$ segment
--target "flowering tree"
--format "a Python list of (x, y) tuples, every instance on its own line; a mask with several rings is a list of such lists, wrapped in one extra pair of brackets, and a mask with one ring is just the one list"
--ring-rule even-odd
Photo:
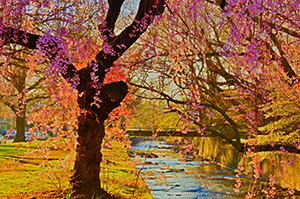
[[(264, 105), (270, 104), (268, 96), (270, 81), (273, 77), (282, 78), (284, 72), (295, 87), (298, 69), (296, 51), (299, 42), (298, 23), (299, 14), (297, 10), (299, 6), (298, 2), (274, 1), (270, 2), (254, 1), (217, 1), (219, 7), (208, 1), (201, 0), (188, 3), (184, 1), (169, 2), (167, 6), (168, 10), (166, 20), (159, 24), (156, 28), (151, 30), (147, 37), (139, 43), (148, 47), (133, 51), (139, 56), (133, 56), (130, 60), (136, 73), (132, 75), (132, 84), (141, 89), (158, 93), (154, 98), (166, 101), (171, 111), (175, 111), (199, 126), (205, 124), (206, 131), (214, 131), (229, 142), (231, 138), (224, 135), (224, 131), (236, 134), (233, 138), (238, 140), (242, 132), (250, 131), (252, 136), (256, 135), (262, 125), (266, 124), (265, 115), (267, 109), (260, 109)], [(183, 105), (180, 110), (174, 108), (174, 104)], [(142, 71), (138, 65), (145, 65)], [(237, 147), (241, 143), (232, 143)]]
[[(298, 121), (299, 115), (299, 51), (300, 34), (299, 30), (300, 22), (299, 1), (229, 1), (223, 16), (229, 19), (230, 32), (227, 41), (227, 45), (223, 47), (223, 52), (234, 64), (234, 72), (238, 80), (244, 82), (244, 88), (238, 88), (241, 96), (247, 96), (248, 100), (248, 105), (239, 110), (244, 112), (249, 124), (249, 138), (251, 138), (250, 146), (260, 141), (258, 134), (266, 134), (268, 146), (269, 150), (276, 151), (278, 150), (285, 154), (289, 152), (298, 152), (300, 142)], [(289, 168), (299, 158), (294, 154), (294, 159), (288, 163), (282, 159), (280, 163), (283, 171), (275, 174), (275, 178), (281, 178), (284, 176), (289, 179)], [(289, 194), (294, 194), (294, 185), (288, 180)], [(261, 172), (258, 166), (253, 169), (259, 175)], [(274, 197), (274, 192), (267, 193), (267, 197)], [(249, 198), (254, 197), (249, 192)], [(271, 183), (274, 176), (270, 176)], [(235, 27), (240, 27), (239, 31)]]
[[(72, 134), (74, 135), (74, 131), (76, 131), (77, 127), (77, 118), (79, 113), (79, 109), (77, 103), (77, 98), (76, 91), (65, 81), (61, 81), (56, 84), (56, 87), (52, 87), (50, 92), (48, 91), (49, 97), (47, 100), (41, 101), (36, 102), (34, 106), (31, 107), (30, 112), (27, 117), (27, 124), (30, 125), (29, 133), (31, 133), (31, 138), (35, 138), (36, 134), (34, 132), (38, 131), (41, 133), (47, 133), (51, 136), (56, 135), (57, 139), (58, 138), (69, 136)], [(47, 89), (50, 90), (50, 88)]]
[[(124, 0), (99, 1), (96, 7), (90, 0), (83, 1), (75, 0), (69, 2), (57, 0), (50, 1), (26, 0), (21, 1), (1, 1), (0, 35), (1, 55), (10, 60), (6, 48), (12, 45), (30, 48), (36, 57), (36, 61), (42, 63), (50, 61), (45, 72), (50, 85), (56, 85), (59, 77), (63, 77), (77, 92), (80, 111), (78, 119), (78, 136), (77, 155), (71, 182), (76, 193), (95, 194), (105, 193), (100, 189), (99, 166), (101, 159), (100, 149), (104, 133), (104, 122), (112, 110), (119, 106), (128, 92), (127, 84), (122, 81), (108, 80), (108, 73), (114, 64), (120, 66), (131, 62), (132, 69), (137, 69), (131, 83), (141, 89), (153, 91), (157, 94), (154, 98), (165, 100), (170, 111), (178, 113), (191, 125), (195, 125), (199, 133), (208, 132), (221, 136), (242, 152), (243, 147), (240, 141), (242, 131), (249, 133), (249, 138), (255, 137), (263, 131), (268, 132), (269, 127), (275, 127), (270, 132), (293, 131), (293, 136), (297, 137), (298, 102), (294, 100), (298, 98), (299, 49), (300, 1), (223, 0), (166, 1), (167, 10), (162, 26), (155, 25), (150, 32), (146, 32), (149, 25), (155, 23), (153, 18), (164, 11), (165, 0), (140, 0), (136, 13), (130, 13), (132, 20), (128, 23), (122, 17), (122, 7)], [(114, 62), (125, 55), (127, 62)], [(278, 87), (292, 89), (287, 94)], [(140, 36), (146, 31), (145, 40)], [(24, 16), (29, 16), (30, 20), (23, 19)], [(283, 104), (284, 108), (276, 109)], [(258, 174), (261, 170), (256, 166)], [(138, 45), (132, 46), (138, 40)], [(184, 131), (188, 131), (188, 124)], [(289, 110), (294, 107), (294, 111)]]
[(219, 6), (209, 2), (200, 0), (191, 2), (181, 1), (180, 5), (174, 2), (168, 2), (165, 17), (160, 23), (148, 32), (147, 36), (140, 40), (139, 44), (148, 47), (132, 49), (136, 55), (126, 59), (126, 63), (131, 62), (132, 70), (130, 83), (138, 89), (138, 96), (145, 98), (157, 99), (166, 102), (165, 106), (168, 112), (178, 113), (187, 122), (182, 132), (188, 132), (192, 127), (202, 135), (207, 135), (218, 136), (230, 143), (240, 151), (244, 150), (240, 142), (244, 126), (245, 120), (237, 120), (237, 115), (232, 110), (232, 106), (238, 104), (239, 98), (234, 98), (235, 84), (240, 84), (235, 78), (232, 72), (232, 66), (226, 57), (218, 53), (226, 42), (227, 30), (220, 28), (219, 23), (222, 19), (222, 11)]
[[(157, 94), (153, 98), (166, 101), (167, 107), (192, 123), (197, 125), (198, 132), (215, 132), (242, 151), (244, 149), (243, 145), (235, 140), (242, 136), (249, 139), (246, 146), (249, 150), (247, 154), (253, 154), (255, 150), (280, 150), (285, 154), (289, 151), (298, 152), (300, 140), (299, 133), (299, 51), (300, 1), (291, 1), (231, 0), (224, 2), (216, 1), (222, 5), (222, 10), (211, 1), (200, 0), (191, 2), (181, 1), (168, 1), (166, 15), (171, 14), (154, 29), (149, 32), (147, 39), (141, 41), (140, 44), (148, 46), (142, 50), (138, 48), (135, 52), (138, 56), (134, 56), (130, 59), (134, 73), (131, 82), (144, 93), (154, 92)], [(253, 158), (255, 178), (257, 180), (262, 172), (258, 155)], [(255, 147), (262, 142), (261, 137), (267, 138), (264, 148)], [(287, 163), (283, 161), (282, 166), (286, 172)], [(140, 70), (140, 65), (145, 65), (144, 71)], [(150, 97), (149, 93), (141, 97)], [(290, 193), (294, 192), (291, 185)], [(248, 198), (254, 197), (249, 193)]]
[(9, 58), (9, 63), (7, 60), (3, 60), (2, 64), (2, 68), (0, 76), (1, 85), (0, 83), (1, 90), (0, 99), (1, 103), (9, 107), (14, 114), (16, 118), (16, 134), (13, 142), (25, 141), (25, 127), (26, 109), (32, 105), (36, 100), (43, 101), (49, 97), (46, 86), (42, 83), (45, 78), (41, 68), (36, 67), (29, 62), (28, 57), (30, 53), (27, 49), (23, 48), (16, 49), (15, 46), (7, 46), (5, 49)]
[[(223, 48), (223, 52), (234, 64), (234, 71), (238, 80), (247, 80), (247, 89), (243, 90), (244, 93), (257, 93), (266, 96), (263, 90), (266, 90), (266, 86), (270, 81), (270, 77), (275, 77), (275, 71), (279, 72), (278, 75), (282, 76), (280, 69), (284, 71), (289, 79), (295, 83), (295, 78), (297, 78), (298, 65), (295, 48), (299, 43), (298, 20), (299, 22), (299, 2), (295, 1), (291, 2), (285, 1), (262, 2), (258, 1), (250, 2), (229, 1), (224, 16), (229, 17), (229, 21), (230, 31), (227, 40), (227, 44)], [(277, 69), (270, 73), (270, 68)], [(255, 87), (260, 92), (254, 92)], [(252, 105), (256, 104), (254, 99)], [(253, 114), (260, 115), (251, 111)], [(235, 29), (238, 26), (240, 30)], [(253, 123), (258, 123), (256, 122), (252, 120)], [(256, 103), (258, 98), (256, 97)]]
[[(43, 2), (26, 0), (21, 2), (10, 1), (1, 3), (2, 14), (0, 20), (0, 30), (1, 46), (4, 46), (13, 44), (20, 45), (33, 50), (43, 59), (51, 60), (47, 72), (54, 80), (58, 78), (59, 74), (78, 92), (78, 104), (81, 110), (78, 120), (78, 137), (77, 154), (74, 169), (74, 174), (71, 181), (75, 194), (84, 194), (89, 198), (93, 195), (100, 196), (106, 194), (100, 187), (99, 171), (100, 171), (101, 154), (100, 152), (102, 140), (105, 134), (104, 129), (104, 122), (108, 117), (109, 113), (115, 108), (118, 107), (128, 92), (126, 83), (121, 81), (104, 84), (105, 77), (116, 60), (124, 54), (129, 47), (146, 31), (148, 26), (153, 22), (155, 16), (161, 14), (164, 10), (164, 1), (148, 0), (141, 0), (136, 13), (132, 22), (116, 35), (114, 31), (124, 0), (108, 0), (107, 3), (100, 1), (103, 8), (95, 11), (93, 7), (88, 10), (98, 13), (100, 25), (98, 26), (98, 30), (101, 34), (102, 46), (98, 51), (92, 61), (88, 62), (86, 67), (77, 69), (73, 63), (72, 53), (69, 49), (70, 40), (73, 42), (83, 42), (73, 36), (67, 30), (76, 31), (76, 28), (80, 29), (80, 24), (71, 24), (74, 20), (80, 18), (77, 14), (76, 9), (72, 9), (72, 3), (82, 5), (80, 1), (73, 1), (69, 4), (63, 1), (51, 1)], [(38, 30), (29, 30), (16, 22), (18, 21), (24, 11), (34, 14), (38, 13), (42, 16), (46, 16), (65, 19), (62, 27), (60, 23), (49, 23), (44, 26), (40, 25)], [(70, 10), (62, 12), (57, 7), (63, 5)], [(59, 27), (55, 32), (46, 26)], [(5, 57), (6, 53), (3, 47), (1, 52)], [(88, 24), (88, 28), (94, 24)]]

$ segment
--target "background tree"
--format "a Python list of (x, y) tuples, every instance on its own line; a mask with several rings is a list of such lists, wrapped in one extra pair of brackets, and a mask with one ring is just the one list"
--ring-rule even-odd
[(32, 106), (33, 102), (39, 100), (41, 101), (49, 97), (46, 86), (43, 83), (45, 78), (41, 68), (34, 66), (33, 63), (28, 60), (30, 52), (26, 48), (21, 48), (15, 45), (10, 45), (5, 49), (6, 53), (5, 56), (2, 56), (3, 61), (2, 64), (2, 68), (0, 76), (0, 85), (1, 89), (0, 100), (4, 105), (8, 106), (15, 116), (16, 126), (16, 134), (14, 140), (16, 142), (25, 141), (25, 136), (26, 114), (27, 107)]
[[(136, 41), (153, 21), (155, 16), (159, 15), (163, 12), (164, 1), (142, 0), (139, 4), (138, 9), (133, 21), (123, 30), (116, 36), (114, 32), (115, 24), (119, 15), (123, 1), (109, 1), (107, 13), (99, 27), (99, 30), (103, 37), (103, 47), (96, 56), (94, 61), (90, 62), (87, 67), (78, 70), (72, 63), (72, 59), (68, 57), (68, 47), (64, 37), (66, 32), (62, 30), (57, 34), (46, 31), (43, 36), (24, 31), (19, 27), (14, 26), (12, 22), (16, 19), (12, 16), (19, 16), (19, 12), (25, 9), (30, 9), (33, 4), (29, 5), (30, 1), (27, 1), (22, 4), (18, 4), (12, 15), (6, 12), (1, 17), (1, 33), (2, 45), (8, 45), (12, 43), (24, 46), (30, 49), (36, 49), (40, 55), (48, 58), (51, 62), (51, 67), (53, 72), (52, 77), (56, 78), (56, 73), (60, 72), (65, 79), (78, 91), (78, 104), (82, 111), (78, 119), (78, 137), (77, 154), (74, 169), (74, 174), (71, 181), (75, 194), (84, 194), (89, 198), (93, 195), (101, 196), (105, 192), (100, 188), (99, 169), (100, 171), (101, 154), (100, 152), (102, 140), (104, 136), (104, 120), (108, 118), (108, 114), (119, 105), (127, 93), (127, 85), (123, 82), (115, 82), (108, 84), (103, 84), (106, 74), (115, 61)], [(62, 15), (57, 15), (51, 9), (49, 14), (66, 17), (76, 15), (76, 11), (69, 12)], [(39, 3), (37, 8), (44, 7), (51, 7), (51, 4), (44, 4)], [(5, 9), (5, 3), (2, 3)]]
[(128, 126), (131, 130), (132, 128), (143, 129), (157, 129), (155, 130), (164, 129), (180, 129), (184, 123), (179, 115), (175, 113), (170, 113), (166, 114), (169, 110), (165, 108), (165, 107), (162, 101), (140, 99), (138, 96), (136, 100), (135, 98), (135, 103), (131, 104), (133, 110), (132, 111), (130, 119), (128, 122)]
[(76, 91), (65, 81), (62, 81), (57, 83), (56, 87), (51, 87), (51, 93), (48, 89), (48, 94), (55, 93), (55, 95), (50, 95), (48, 99), (43, 101), (36, 102), (34, 107), (33, 105), (30, 110), (31, 111), (27, 118), (27, 123), (30, 127), (29, 132), (35, 136), (33, 132), (38, 131), (44, 134), (46, 133), (52, 136), (56, 136), (57, 138), (66, 137), (76, 134), (77, 126), (77, 118), (79, 114), (79, 109), (77, 103)]
[(136, 56), (132, 56), (126, 60), (132, 67), (132, 73), (130, 83), (134, 86), (139, 89), (138, 95), (144, 98), (148, 98), (165, 101), (165, 108), (170, 109), (167, 111), (179, 114), (186, 122), (185, 130), (193, 128), (203, 135), (207, 135), (211, 134), (221, 137), (241, 151), (243, 150), (240, 139), (245, 128), (244, 124), (237, 120), (236, 114), (232, 110), (232, 106), (238, 103), (239, 99), (234, 97), (235, 84), (240, 84), (235, 78), (232, 72), (232, 66), (228, 59), (219, 53), (226, 42), (227, 32), (227, 28), (220, 29), (219, 22), (222, 19), (220, 7), (209, 2), (205, 1), (195, 1), (191, 2), (183, 1), (179, 4), (172, 2), (168, 2), (165, 18), (157, 25), (155, 29), (151, 29), (148, 33), (138, 44), (148, 47), (144, 48), (131, 49)]
[[(3, 67), (2, 74), (2, 91), (1, 99), (2, 103), (8, 106), (12, 110), (16, 117), (16, 134), (14, 142), (25, 141), (25, 136), (26, 114), (31, 107), (36, 107), (33, 103), (46, 104), (54, 104), (53, 100), (61, 100), (62, 98), (56, 97), (51, 94), (50, 89), (55, 90), (54, 95), (59, 92), (57, 89), (58, 87), (54, 81), (45, 80), (48, 76), (55, 75), (58, 83), (62, 78), (57, 73), (47, 69), (46, 65), (50, 65), (48, 61), (36, 56), (37, 54), (26, 47), (18, 45), (7, 45), (2, 50), (3, 53), (2, 58)], [(13, 1), (3, 1), (1, 6), (1, 10), (4, 17), (7, 13), (14, 12), (19, 16), (14, 19), (10, 16), (6, 16), (5, 20), (8, 24), (10, 19), (15, 27), (22, 27), (23, 30), (39, 33), (45, 33), (48, 31), (71, 35), (82, 41), (80, 44), (73, 41), (72, 37), (69, 40), (70, 55), (76, 64), (80, 67), (90, 61), (94, 51), (95, 44), (91, 42), (91, 36), (87, 39), (87, 34), (97, 36), (95, 31), (87, 31), (82, 28), (86, 26), (97, 26), (93, 23), (95, 20), (95, 11), (103, 12), (102, 3), (89, 2), (89, 6), (93, 7), (97, 10), (91, 11), (86, 7), (80, 7), (79, 2), (55, 1), (50, 1), (44, 8), (41, 1), (26, 1), (24, 5)], [(68, 22), (72, 16), (69, 12), (75, 10), (82, 15), (87, 12), (88, 17), (78, 18), (80, 17), (72, 18), (72, 26)], [(74, 28), (79, 30), (75, 33), (70, 30)], [(80, 58), (75, 51), (81, 51)], [(32, 4), (32, 6), (26, 6), (26, 3)], [(50, 100), (44, 100), (52, 96)], [(80, 24), (81, 30), (77, 29)], [(64, 104), (59, 102), (57, 104)]]
[[(238, 81), (244, 83), (244, 88), (238, 88), (240, 96), (249, 98), (247, 107), (244, 112), (247, 120), (251, 125), (249, 125), (251, 134), (255, 136), (275, 130), (269, 125), (262, 127), (268, 124), (282, 124), (274, 128), (284, 128), (286, 133), (297, 132), (293, 122), (287, 122), (295, 120), (296, 109), (294, 107), (292, 113), (284, 108), (296, 106), (297, 102), (296, 100), (298, 84), (299, 64), (297, 56), (299, 52), (296, 50), (299, 46), (299, 2), (295, 1), (252, 2), (248, 1), (243, 3), (235, 1), (229, 1), (225, 10), (224, 17), (230, 13), (229, 27), (230, 27), (226, 45), (223, 46), (222, 52), (233, 64), (233, 71)], [(241, 31), (235, 31), (236, 26), (241, 27)], [(281, 104), (281, 109), (277, 104)], [(281, 123), (282, 119), (286, 122)], [(292, 94), (287, 90), (291, 90)]]
[[(271, 79), (283, 80), (282, 84), (293, 84), (291, 88), (296, 88), (298, 66), (296, 49), (299, 44), (299, 33), (297, 20), (299, 16), (298, 9), (300, 4), (289, 2), (272, 2), (248, 1), (242, 2), (238, 1), (218, 2), (220, 7), (213, 4), (209, 1), (198, 1), (190, 2), (182, 1), (174, 3), (168, 3), (165, 18), (162, 23), (150, 32), (139, 44), (148, 48), (133, 50), (136, 55), (128, 59), (134, 72), (131, 79), (131, 84), (140, 89), (139, 96), (142, 92), (144, 99), (149, 97), (151, 92), (155, 92), (156, 96), (151, 98), (164, 100), (171, 111), (176, 112), (196, 125), (200, 133), (204, 132), (216, 134), (226, 140), (238, 149), (244, 150), (238, 140), (242, 137), (252, 138), (264, 133), (270, 126), (262, 128), (272, 120), (280, 119), (273, 108), (261, 108), (273, 104), (271, 99), (276, 92), (270, 95), (275, 90), (270, 90)], [(294, 112), (288, 117), (281, 110), (275, 109), (285, 115), (285, 125), (290, 123), (286, 119), (295, 121)], [(278, 91), (275, 98), (287, 102), (284, 96), (277, 97)], [(278, 68), (282, 68), (288, 77), (284, 77)], [(271, 110), (275, 112), (272, 118), (268, 112)], [(181, 108), (174, 108), (174, 104), (180, 104)], [(145, 64), (146, 68), (137, 67)], [(293, 89), (292, 93), (298, 93)], [(287, 87), (281, 86), (277, 89)]]

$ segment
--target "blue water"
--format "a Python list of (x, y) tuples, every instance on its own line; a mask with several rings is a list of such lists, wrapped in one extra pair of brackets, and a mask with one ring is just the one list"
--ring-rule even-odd
[[(174, 146), (161, 141), (144, 141), (132, 147), (131, 153), (137, 161), (143, 161), (135, 167), (138, 169), (142, 169), (141, 175), (148, 186), (153, 196), (158, 199), (168, 199), (177, 198), (184, 199), (209, 198), (213, 199), (218, 198), (226, 199), (239, 198), (244, 198), (246, 193), (234, 193), (234, 186), (236, 179), (236, 173), (224, 167), (206, 162), (195, 161), (190, 158), (190, 159), (183, 160), (178, 152), (174, 150)], [(137, 154), (144, 152), (158, 155), (158, 157), (148, 157), (146, 158), (142, 155)]]

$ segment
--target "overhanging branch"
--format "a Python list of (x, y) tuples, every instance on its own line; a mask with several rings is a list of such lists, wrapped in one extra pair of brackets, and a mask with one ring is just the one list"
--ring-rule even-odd
[[(2, 31), (0, 31), (0, 37), (2, 38), (3, 42), (4, 45), (8, 45), (12, 43), (21, 45), (30, 49), (38, 49), (39, 44), (40, 45), (47, 45), (47, 49), (43, 49), (48, 53), (48, 58), (51, 60), (55, 59), (57, 55), (63, 56), (64, 54), (63, 49), (59, 48), (57, 43), (54, 39), (50, 38), (49, 41), (50, 43), (45, 44), (41, 44), (40, 40), (42, 39), (42, 36), (35, 34), (29, 33), (24, 31), (9, 27), (3, 26), (1, 23), (2, 27)], [(77, 70), (73, 64), (69, 63), (69, 59), (67, 58), (65, 60), (61, 60), (60, 62), (61, 66), (66, 70), (64, 72), (60, 71), (64, 78), (67, 80), (73, 79), (77, 74)], [(67, 57), (66, 55), (64, 56)]]
[[(104, 71), (108, 69), (113, 66), (113, 62), (117, 60), (147, 29), (149, 25), (153, 22), (154, 17), (159, 15), (163, 13), (164, 9), (164, 4), (165, 4), (164, 0), (141, 0), (140, 2), (138, 11), (131, 25), (126, 28), (117, 36), (111, 35), (107, 35), (109, 43), (104, 43), (104, 48), (98, 53), (96, 57), (96, 61), (98, 65), (98, 70), (96, 74), (101, 78), (106, 72)], [(107, 26), (114, 27), (111, 23), (115, 22), (115, 19), (111, 19), (110, 21), (107, 21)], [(108, 14), (115, 12), (110, 10), (114, 8), (109, 8)], [(118, 6), (120, 6), (121, 1), (118, 1), (118, 3), (114, 3)]]

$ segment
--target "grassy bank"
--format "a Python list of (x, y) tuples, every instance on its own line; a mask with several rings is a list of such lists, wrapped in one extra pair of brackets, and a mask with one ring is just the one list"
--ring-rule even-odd
[[(74, 154), (69, 150), (65, 150), (55, 147), (48, 141), (40, 141), (32, 144), (24, 143), (13, 143), (4, 145), (0, 145), (0, 198), (65, 198), (71, 194), (65, 191), (68, 189), (69, 181), (74, 160)], [(136, 184), (137, 175), (137, 171), (134, 166), (122, 145), (116, 142), (112, 142), (112, 147), (103, 149), (104, 162), (101, 166), (101, 176), (102, 182), (101, 186), (110, 193), (119, 198), (152, 198), (152, 197), (146, 185), (140, 178)]]

